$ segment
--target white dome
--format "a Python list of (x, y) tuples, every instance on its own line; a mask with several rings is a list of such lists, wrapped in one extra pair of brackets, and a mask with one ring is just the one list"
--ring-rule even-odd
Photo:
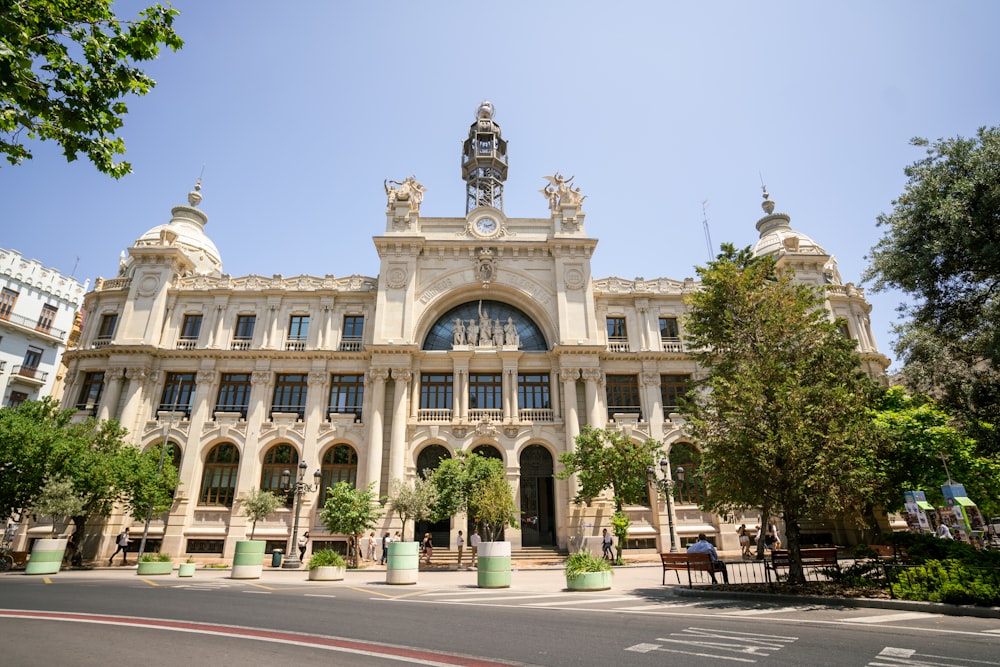
[[(207, 223), (207, 215), (195, 206), (201, 201), (200, 182), (188, 196), (190, 206), (177, 206), (172, 209), (172, 220), (164, 225), (159, 225), (149, 230), (136, 240), (135, 246), (173, 246), (182, 249), (194, 266), (193, 274), (220, 276), (222, 272), (222, 261), (218, 249), (204, 231), (204, 227)], [(123, 271), (127, 271), (133, 261), (130, 257), (123, 265)]]

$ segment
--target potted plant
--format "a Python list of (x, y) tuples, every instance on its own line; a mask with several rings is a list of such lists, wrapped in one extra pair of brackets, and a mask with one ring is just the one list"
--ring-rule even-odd
[(231, 579), (259, 579), (262, 572), (266, 542), (262, 540), (254, 540), (253, 538), (257, 521), (265, 518), (276, 510), (281, 503), (281, 498), (269, 490), (261, 490), (257, 489), (249, 492), (242, 498), (241, 505), (244, 513), (251, 524), (250, 540), (240, 540), (236, 542)]
[(137, 572), (138, 576), (169, 575), (173, 569), (172, 557), (168, 553), (144, 553), (139, 562), (137, 568)]
[(309, 574), (307, 578), (311, 581), (323, 581), (344, 580), (346, 569), (346, 561), (341, 555), (331, 549), (322, 549), (314, 551), (308, 563)]
[(78, 514), (83, 511), (83, 501), (75, 490), (72, 479), (60, 476), (47, 478), (41, 491), (33, 506), (33, 511), (37, 514), (50, 517), (52, 521), (52, 537), (35, 540), (30, 557), (25, 570), (25, 574), (54, 574), (59, 572), (66, 548), (68, 538), (56, 537), (58, 530), (57, 519)]
[(585, 550), (573, 553), (567, 558), (564, 568), (568, 590), (592, 591), (609, 590), (611, 586), (612, 567), (610, 562)]
[(191, 577), (195, 574), (196, 564), (191, 556), (188, 556), (186, 561), (178, 566), (178, 577)]

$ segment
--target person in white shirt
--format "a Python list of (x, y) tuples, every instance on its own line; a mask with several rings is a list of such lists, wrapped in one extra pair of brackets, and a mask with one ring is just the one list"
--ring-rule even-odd
[(945, 523), (940, 523), (936, 531), (936, 534), (939, 538), (944, 539), (953, 539), (950, 529)]
[(458, 554), (458, 567), (461, 568), (462, 564), (465, 540), (463, 535), (463, 531), (459, 530), (457, 536), (456, 543)]
[(474, 529), (473, 533), (469, 538), (469, 543), (471, 551), (471, 563), (474, 568), (477, 563), (478, 551), (478, 547), (481, 541), (481, 538), (478, 532), (478, 529)]
[(718, 571), (722, 572), (724, 583), (728, 585), (728, 572), (725, 564), (718, 559), (718, 555), (716, 549), (707, 539), (705, 533), (698, 533), (698, 541), (690, 545), (687, 549), (687, 553), (708, 553), (711, 558), (713, 570), (709, 572), (713, 584), (717, 583), (715, 572)]

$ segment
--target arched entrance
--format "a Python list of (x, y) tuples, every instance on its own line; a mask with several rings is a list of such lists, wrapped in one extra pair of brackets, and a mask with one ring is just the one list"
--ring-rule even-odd
[(552, 546), (556, 544), (555, 535), (555, 522), (553, 468), (553, 459), (547, 449), (539, 445), (529, 445), (520, 454), (520, 501), (522, 545), (526, 547), (537, 546)]
[[(424, 533), (431, 533), (432, 541), (436, 548), (449, 548), (451, 524), (451, 519), (447, 518), (437, 522), (420, 521), (415, 523), (414, 541), (420, 541)], [(426, 472), (435, 470), (443, 459), (451, 458), (450, 452), (443, 445), (431, 444), (419, 452), (417, 459), (417, 472), (422, 478), (426, 478)]]

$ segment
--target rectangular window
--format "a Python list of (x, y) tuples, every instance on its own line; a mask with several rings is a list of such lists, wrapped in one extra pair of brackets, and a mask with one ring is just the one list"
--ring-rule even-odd
[(619, 317), (609, 317), (606, 319), (607, 333), (609, 341), (615, 340), (620, 341), (627, 341), (627, 336), (626, 321), (624, 317)]
[(199, 335), (203, 317), (202, 314), (187, 314), (184, 316), (180, 335), (180, 340), (187, 341), (197, 341)]
[(20, 405), (24, 402), (28, 400), (28, 394), (23, 392), (12, 390), (9, 397), (7, 404), (8, 407), (16, 407)]
[(290, 315), (288, 334), (286, 345), (286, 350), (300, 351), (305, 349), (306, 342), (308, 337), (309, 319), (309, 315)]
[(453, 402), (453, 376), (449, 373), (421, 373), (420, 404), (420, 409), (444, 409), (451, 410)]
[(669, 413), (678, 412), (680, 405), (680, 399), (684, 396), (688, 389), (690, 379), (690, 375), (661, 375), (660, 381), (661, 399), (665, 418), (669, 417)]
[(222, 373), (215, 412), (239, 412), (242, 418), (246, 420), (251, 389), (251, 373)]
[(22, 370), (36, 370), (42, 360), (43, 350), (33, 346), (29, 346), (25, 354), (22, 366)]
[(364, 393), (364, 376), (360, 374), (333, 374), (332, 378), (328, 412), (336, 414), (354, 414), (359, 422), (362, 418), (362, 408)]
[(282, 374), (278, 373), (276, 377), (276, 381), (271, 411), (283, 413), (296, 413), (300, 419), (304, 419), (307, 392), (308, 386), (306, 373)]
[(234, 340), (248, 341), (252, 340), (255, 324), (256, 316), (253, 314), (241, 314), (237, 316), (234, 334)]
[(679, 331), (677, 319), (676, 317), (660, 317), (659, 322), (660, 336), (661, 340), (667, 340), (674, 341), (679, 340)]
[(641, 405), (639, 395), (638, 379), (636, 375), (614, 375), (608, 374), (606, 378), (606, 391), (608, 411), (608, 418), (612, 420), (615, 413), (637, 414), (641, 416)]
[(469, 378), (469, 410), (502, 410), (502, 374), (492, 374), (470, 373)]
[(100, 372), (88, 372), (84, 377), (76, 408), (80, 410), (86, 410), (93, 411), (98, 405), (103, 392), (104, 382), (104, 371)]
[(550, 381), (548, 373), (537, 373), (533, 374), (518, 374), (518, 404), (520, 409), (550, 409)]
[(0, 319), (9, 319), (19, 295), (19, 293), (4, 287), (0, 293)]
[(194, 372), (170, 372), (167, 376), (158, 411), (183, 412), (186, 417), (190, 417), (192, 400), (196, 386)]
[(344, 317), (343, 330), (343, 335), (340, 347), (340, 351), (357, 351), (361, 350), (363, 340), (364, 326), (364, 317), (359, 315), (347, 315)]
[(101, 318), (97, 335), (97, 340), (102, 341), (110, 341), (114, 335), (118, 319), (118, 313), (104, 313)]
[(51, 329), (57, 313), (57, 307), (48, 304), (44, 304), (36, 326), (36, 330), (43, 332), (49, 332)]

